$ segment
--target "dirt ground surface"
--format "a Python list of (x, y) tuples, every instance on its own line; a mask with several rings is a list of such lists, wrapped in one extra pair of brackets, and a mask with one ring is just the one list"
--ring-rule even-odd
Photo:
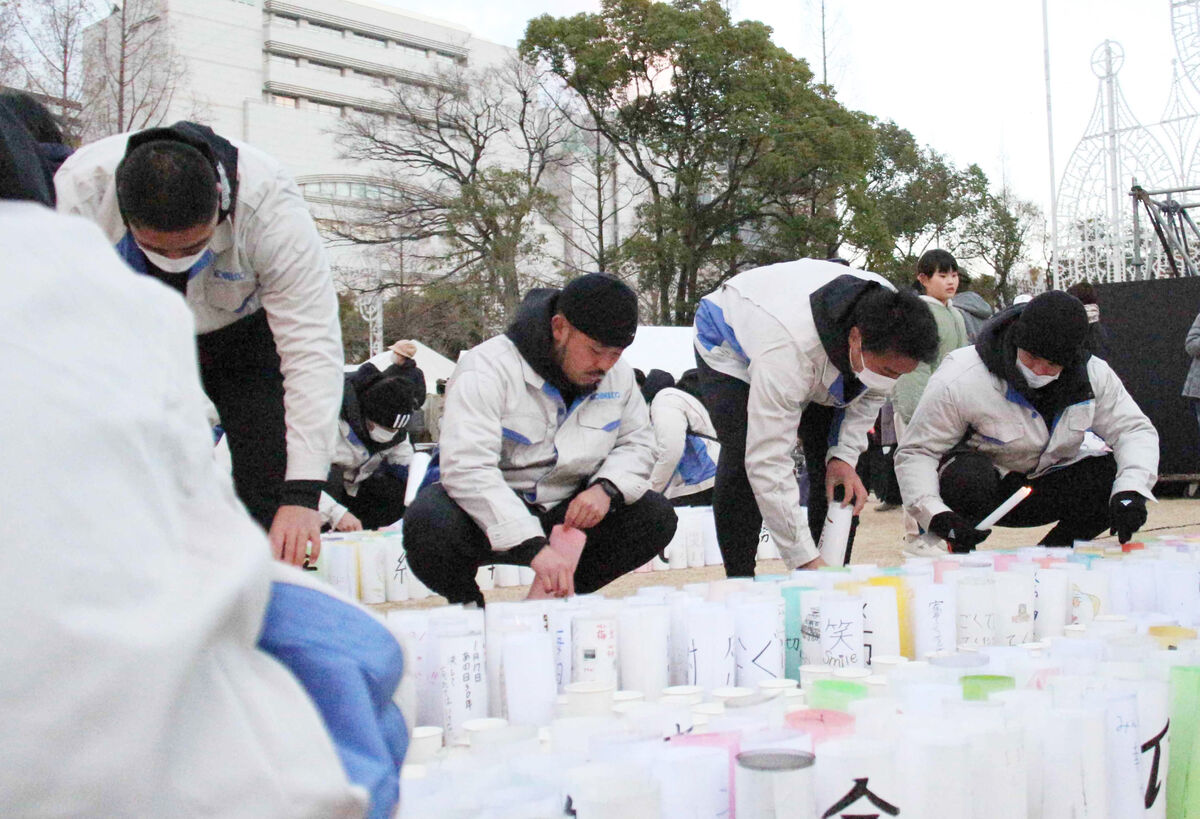
[[(901, 510), (897, 508), (886, 512), (875, 512), (873, 498), (864, 510), (853, 547), (852, 563), (873, 563), (882, 566), (895, 566), (903, 562), (902, 549), (903, 526)], [(1153, 539), (1164, 535), (1194, 532), (1200, 529), (1200, 499), (1172, 498), (1148, 505), (1148, 522), (1135, 538)], [(688, 583), (716, 580), (724, 577), (723, 565), (699, 568), (637, 573), (632, 573), (618, 579), (600, 591), (606, 596), (619, 597), (630, 595), (642, 586), (665, 585), (680, 587)], [(1036, 544), (1052, 526), (1026, 529), (996, 528), (980, 549), (1001, 549)], [(523, 599), (528, 591), (527, 585), (485, 591), (486, 601), (513, 601)], [(394, 608), (423, 608), (446, 604), (445, 598), (434, 596), (422, 601), (384, 604), (370, 607), (378, 611)], [(781, 560), (759, 560), (757, 566), (757, 574), (783, 574), (787, 571)], [(1104, 537), (1097, 540), (1115, 542), (1115, 537)]]

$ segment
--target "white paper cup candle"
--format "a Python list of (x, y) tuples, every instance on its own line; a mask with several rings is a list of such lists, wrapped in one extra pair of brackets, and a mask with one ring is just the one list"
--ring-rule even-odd
[(896, 667), (905, 663), (910, 662), (908, 658), (901, 655), (873, 655), (870, 666), (873, 673), (886, 675), (891, 673)]
[(499, 730), (507, 727), (509, 723), (506, 719), (500, 718), (479, 718), (465, 721), (462, 725), (466, 740), (468, 745), (475, 745), (478, 741), (476, 738), (478, 734), (485, 732)]
[(576, 682), (601, 682), (610, 684), (615, 691), (618, 679), (616, 619), (603, 617), (576, 617), (572, 623), (572, 679)]
[(324, 545), (322, 556), (323, 573), (327, 582), (351, 599), (359, 599), (359, 592), (357, 562), (357, 548), (355, 542), (335, 541)]
[(444, 730), (439, 726), (416, 726), (411, 730), (409, 744), (405, 759), (406, 763), (421, 763), (434, 759), (443, 747), (443, 740)]
[(736, 683), (740, 686), (753, 687), (761, 680), (782, 678), (784, 673), (783, 645), (778, 602), (779, 598), (747, 601), (733, 607), (735, 634)]
[(782, 679), (763, 679), (758, 682), (758, 688), (761, 694), (769, 698), (782, 697), (789, 691), (793, 690), (797, 690), (797, 681), (784, 678)]
[(839, 567), (845, 565), (847, 548), (853, 517), (853, 506), (839, 503), (831, 503), (828, 508), (818, 547), (821, 558), (829, 565)]
[(756, 750), (739, 753), (736, 758), (735, 785), (736, 816), (760, 819), (773, 819), (785, 817), (792, 819), (815, 819), (813, 784), (813, 754), (795, 750)]
[(1035, 573), (1035, 603), (1036, 607), (1035, 624), (1035, 635), (1038, 640), (1044, 640), (1050, 637), (1062, 636), (1064, 628), (1069, 622), (1071, 599), (1069, 588), (1069, 577), (1066, 571), (1058, 568), (1038, 569)]
[(703, 702), (704, 696), (704, 690), (699, 685), (678, 685), (664, 688), (659, 701), (666, 704), (691, 706)]
[(564, 687), (570, 709), (575, 716), (606, 715), (611, 710), (613, 694), (615, 690), (615, 685), (609, 682), (595, 681), (582, 681), (571, 683)]
[(800, 684), (801, 688), (806, 690), (811, 689), (816, 680), (831, 678), (833, 669), (827, 665), (809, 664), (800, 666)]
[(495, 565), (494, 582), (495, 586), (499, 588), (514, 587), (520, 585), (519, 567), (514, 565), (502, 564)]
[(365, 604), (381, 604), (387, 601), (386, 593), (387, 577), (387, 539), (379, 537), (361, 540), (358, 547), (359, 559), (358, 563), (359, 575), (360, 600)]
[(618, 616), (620, 684), (623, 688), (640, 691), (659, 691), (669, 683), (670, 621), (670, 610), (664, 605), (626, 605), (620, 609)]
[(714, 689), (710, 692), (713, 700), (727, 705), (731, 703), (744, 702), (754, 698), (757, 694), (756, 690), (751, 688), (745, 687), (732, 686)]

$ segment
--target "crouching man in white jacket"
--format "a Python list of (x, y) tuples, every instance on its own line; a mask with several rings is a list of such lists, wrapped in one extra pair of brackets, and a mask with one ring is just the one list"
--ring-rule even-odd
[[(1157, 432), (1107, 363), (1087, 352), (1088, 318), (1082, 303), (1066, 293), (1053, 290), (995, 316), (982, 328), (976, 345), (951, 352), (933, 375), (900, 441), (894, 464), (906, 508), (933, 537), (917, 540), (909, 553), (928, 556), (943, 552), (942, 539), (956, 552), (970, 551), (990, 533), (974, 526), (1022, 486), (1031, 486), (1032, 494), (999, 521), (1000, 526), (1029, 527), (1058, 523), (1041, 541), (1043, 545), (1068, 546), (1112, 529), (1123, 544), (1146, 522), (1146, 501), (1157, 478), (1159, 444)], [(1090, 430), (1112, 450), (1085, 445)]]
[[(629, 288), (609, 275), (587, 274), (562, 289), (531, 291), (508, 331), (464, 353), (448, 386), (439, 449), (440, 482), (425, 486), (405, 514), (404, 533), (410, 567), (423, 583), (452, 602), (484, 602), (474, 578), (479, 565), (502, 563), (532, 566), (542, 589), (558, 596), (592, 592), (647, 561), (670, 541), (678, 520), (665, 497), (649, 490), (648, 479), (655, 460), (655, 440), (632, 368), (618, 358), (633, 340), (637, 325), (637, 299)], [(556, 523), (586, 531), (587, 543), (573, 572), (569, 560), (548, 545), (548, 533)]]

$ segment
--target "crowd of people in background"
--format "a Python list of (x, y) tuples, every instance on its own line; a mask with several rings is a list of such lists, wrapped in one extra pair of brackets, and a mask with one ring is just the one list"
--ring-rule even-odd
[[(92, 514), (118, 514), (131, 530), (89, 532), (87, 518), (63, 517), (56, 543), (99, 542), (110, 573), (158, 560), (147, 589), (189, 567), (199, 582), (227, 583), (227, 594), (185, 593), (207, 631), (189, 638), (223, 652), (226, 678), (244, 678), (245, 698), (217, 684), (188, 693), (216, 722), (246, 706), (245, 696), (280, 697), (277, 717), (295, 721), (289, 740), (225, 759), (222, 743), (196, 744), (194, 756), (217, 760), (199, 769), (233, 799), (245, 790), (236, 768), (252, 756), (262, 778), (289, 777), (304, 800), (255, 803), (257, 816), (335, 815), (366, 800), (387, 810), (404, 739), (382, 689), (399, 677), (399, 651), (364, 612), (321, 597), (298, 571), (269, 574), (242, 553), (270, 549), (281, 564), (310, 565), (319, 557), (322, 532), (402, 525), (410, 568), (425, 584), (454, 603), (485, 605), (474, 576), (481, 564), (510, 563), (534, 569), (530, 597), (594, 592), (662, 552), (677, 528), (674, 507), (711, 504), (727, 575), (754, 576), (760, 531), (765, 525), (790, 570), (826, 566), (818, 549), (830, 505), (854, 507), (847, 554), (870, 487), (883, 509), (903, 507), (903, 547), (912, 555), (971, 551), (989, 535), (978, 523), (1018, 488), (1032, 486), (1033, 495), (997, 522), (1004, 527), (1055, 525), (1041, 542), (1064, 547), (1111, 530), (1124, 543), (1144, 524), (1158, 465), (1158, 434), (1107, 363), (1096, 295), (1089, 285), (1041, 294), (994, 314), (945, 249), (922, 254), (908, 288), (837, 260), (800, 260), (742, 271), (700, 299), (694, 322), (695, 367), (675, 376), (659, 368), (637, 373), (621, 356), (638, 332), (638, 296), (620, 279), (596, 272), (528, 293), (506, 331), (461, 354), (452, 378), (428, 385), (409, 339), (346, 372), (332, 278), (321, 238), (295, 181), (273, 157), (192, 121), (114, 136), (71, 152), (37, 103), (12, 94), (0, 100), (7, 248), (21, 262), (4, 277), (27, 304), (12, 324), (56, 350), (48, 329), (29, 326), (28, 315), (70, 316), (89, 331), (88, 405), (133, 407), (75, 439), (83, 408), (55, 426), (54, 440), (110, 459), (90, 479), (83, 471), (21, 477), (30, 493), (93, 496)], [(150, 785), (146, 793), (123, 792), (144, 813), (212, 813), (224, 795), (180, 793)], [(207, 398), (231, 454), (231, 483), (195, 457)], [(72, 610), (66, 606), (12, 656), (23, 672), (39, 664), (39, 640), (70, 639)], [(130, 308), (108, 323), (85, 320), (80, 304), (114, 307), (124, 287)], [(34, 691), (0, 668), (0, 701), (30, 702)], [(306, 765), (276, 753), (323, 737), (318, 712), (330, 734)], [(146, 724), (146, 736), (186, 731), (168, 707)], [(365, 735), (329, 717), (348, 709), (374, 727)], [(19, 355), (4, 364), (22, 384), (39, 376)], [(102, 713), (119, 692), (100, 689), (80, 705)], [(63, 237), (58, 256), (28, 243), (47, 234)], [(164, 615), (162, 640), (183, 640), (184, 625)], [(296, 674), (283, 679), (258, 665), (267, 654)], [(1200, 364), (1194, 364), (1184, 394), (1200, 401)], [(430, 453), (429, 469), (409, 475), (418, 447)], [(215, 538), (228, 570), (201, 557)], [(32, 553), (47, 551), (33, 529), (21, 532)], [(1199, 318), (1185, 343), (1200, 362)], [(140, 482), (114, 478), (122, 467), (147, 470)], [(210, 672), (200, 651), (182, 674)], [(110, 452), (104, 436), (127, 441), (130, 453)], [(32, 422), (12, 407), (6, 431)], [(111, 618), (127, 603), (118, 596), (105, 602)], [(96, 276), (72, 269), (86, 254)], [(348, 780), (327, 763), (339, 752)], [(317, 710), (296, 703), (301, 685)]]

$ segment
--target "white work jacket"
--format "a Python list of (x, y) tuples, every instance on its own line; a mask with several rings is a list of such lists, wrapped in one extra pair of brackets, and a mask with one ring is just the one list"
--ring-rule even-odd
[(951, 352), (931, 377), (912, 418), (901, 437), (895, 458), (896, 474), (907, 510), (926, 530), (932, 517), (951, 508), (940, 499), (938, 468), (942, 457), (961, 441), (972, 450), (986, 454), (1002, 475), (1014, 472), (1034, 478), (1102, 452), (1087, 443), (1087, 432), (1092, 431), (1112, 449), (1119, 469), (1111, 492), (1134, 491), (1153, 501), (1152, 488), (1157, 479), (1159, 441), (1156, 430), (1106, 362), (1092, 355), (1085, 366), (1094, 398), (1068, 406), (1048, 425), (1021, 394), (988, 370), (974, 346)]
[(712, 368), (751, 385), (747, 408), (746, 468), (763, 520), (790, 569), (818, 557), (800, 500), (792, 455), (802, 414), (810, 402), (842, 409), (840, 424), (836, 422), (825, 460), (838, 458), (853, 466), (867, 446), (867, 434), (888, 395), (867, 388), (848, 398), (843, 391), (845, 377), (829, 359), (809, 300), (814, 292), (844, 276), (894, 289), (882, 276), (823, 261), (807, 259), (752, 269), (732, 278), (702, 300), (695, 319), (697, 353)]
[(650, 485), (653, 490), (663, 493), (669, 499), (698, 493), (713, 487), (720, 448), (712, 422), (702, 403), (685, 391), (673, 387), (659, 390), (650, 405), (650, 416), (658, 448), (658, 454), (650, 478)]
[[(382, 468), (391, 465), (407, 467), (411, 462), (414, 450), (408, 435), (399, 443), (387, 449), (373, 453), (367, 449), (345, 420), (338, 419), (339, 436), (332, 461), (332, 465), (341, 469), (344, 489), (351, 496), (356, 496), (360, 485)], [(336, 527), (348, 509), (323, 491), (320, 498), (319, 509), (323, 522)]]
[[(216, 255), (211, 264), (192, 273), (185, 292), (198, 335), (223, 328), (264, 308), (280, 359), (283, 378), (287, 452), (286, 480), (325, 480), (328, 474), (342, 394), (343, 353), (336, 297), (323, 245), (304, 200), (290, 174), (271, 156), (245, 143), (229, 140), (238, 150), (238, 190), (233, 216), (219, 222), (209, 248)], [(129, 134), (121, 134), (81, 147), (62, 165), (55, 178), (59, 211), (85, 216), (100, 225), (112, 246), (122, 241), (127, 233), (116, 199), (115, 170), (124, 156)]]
[(506, 335), (492, 338), (463, 354), (447, 387), (439, 450), (441, 482), (448, 495), (484, 530), (494, 550), (504, 551), (544, 533), (538, 519), (525, 507), (525, 502), (547, 509), (573, 496), (583, 485), (605, 478), (619, 488), (626, 503), (637, 502), (649, 488), (648, 478), (655, 459), (655, 443), (646, 408), (630, 366), (620, 359), (593, 391), (565, 407), (557, 389), (537, 374)]

